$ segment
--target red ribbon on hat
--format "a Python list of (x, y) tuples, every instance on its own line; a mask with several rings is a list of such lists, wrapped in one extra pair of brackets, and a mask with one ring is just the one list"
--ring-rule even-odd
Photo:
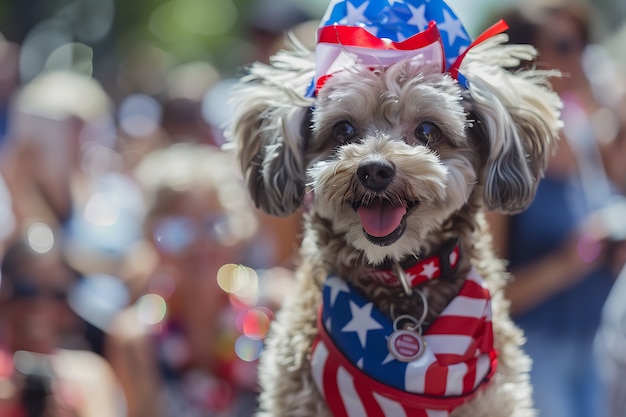
[[(408, 51), (420, 49), (441, 41), (440, 33), (435, 22), (431, 21), (427, 29), (403, 41), (399, 42), (379, 38), (372, 34), (362, 27), (337, 25), (321, 27), (318, 31), (318, 43), (333, 44), (366, 49)], [(472, 42), (469, 46), (455, 61), (447, 71), (454, 79), (458, 79), (460, 66), (468, 51), (477, 45), (490, 38), (507, 30), (509, 26), (501, 19), (485, 31)], [(321, 75), (314, 86), (316, 95), (332, 73)], [(442, 47), (442, 69), (446, 68)]]
[(347, 46), (354, 46), (372, 49), (405, 50), (415, 50), (429, 45), (439, 40), (440, 34), (434, 21), (431, 21), (427, 29), (401, 42), (396, 42), (389, 40), (385, 40), (377, 37), (362, 27), (337, 25), (321, 27), (318, 31), (318, 43), (335, 43)]
[(505, 21), (501, 19), (493, 25), (486, 30), (473, 41), (469, 46), (455, 61), (451, 66), (448, 71), (454, 79), (458, 79), (459, 68), (468, 51), (472, 49), (472, 48), (488, 39), (506, 31), (509, 27)]
[[(365, 49), (384, 50), (409, 51), (421, 49), (441, 40), (441, 36), (435, 22), (431, 21), (427, 29), (403, 41), (399, 42), (392, 41), (388, 39), (382, 39), (377, 37), (362, 27), (354, 26), (335, 25), (322, 27), (318, 31), (318, 43), (322, 43), (340, 45), (348, 47), (356, 47)], [(315, 93), (317, 93), (332, 74), (333, 73), (321, 75), (316, 84)], [(445, 68), (445, 60), (442, 47), (442, 68)]]

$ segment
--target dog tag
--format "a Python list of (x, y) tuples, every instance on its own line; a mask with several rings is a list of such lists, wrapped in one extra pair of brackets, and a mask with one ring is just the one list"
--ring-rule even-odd
[[(402, 362), (411, 362), (417, 360), (424, 354), (426, 346), (423, 338), (421, 334), (421, 327), (419, 322), (411, 316), (404, 315), (395, 319), (393, 324), (394, 330), (388, 339), (388, 349), (393, 357)], [(407, 319), (414, 321), (415, 325), (406, 329), (398, 329), (399, 321)]]
[(388, 340), (388, 348), (393, 357), (402, 362), (411, 362), (420, 358), (425, 353), (425, 342), (421, 336), (414, 331), (406, 330), (397, 330), (392, 333)]

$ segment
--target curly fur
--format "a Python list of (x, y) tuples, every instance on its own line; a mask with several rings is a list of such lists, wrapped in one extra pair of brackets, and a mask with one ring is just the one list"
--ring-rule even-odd
[[(234, 94), (234, 121), (226, 132), (237, 153), (250, 191), (258, 207), (274, 215), (287, 215), (301, 207), (306, 191), (314, 196), (312, 208), (305, 215), (305, 230), (295, 291), (288, 298), (273, 324), (260, 365), (261, 405), (259, 416), (324, 417), (330, 415), (312, 379), (309, 363), (311, 346), (317, 332), (316, 316), (321, 300), (321, 284), (330, 273), (341, 277), (359, 288), (382, 311), (421, 315), (420, 305), (397, 287), (390, 287), (366, 278), (368, 269), (385, 267), (392, 262), (412, 262), (437, 250), (450, 238), (459, 238), (464, 255), (459, 269), (453, 276), (424, 283), (421, 288), (428, 298), (427, 327), (458, 292), (469, 269), (474, 266), (485, 280), (492, 295), (494, 337), (499, 356), (498, 371), (490, 383), (474, 399), (453, 411), (452, 416), (534, 417), (528, 373), (530, 362), (521, 349), (523, 334), (510, 320), (502, 288), (507, 277), (503, 263), (495, 258), (483, 213), (484, 208), (512, 213), (523, 209), (531, 202), (558, 135), (560, 102), (546, 81), (551, 74), (537, 71), (513, 72), (506, 69), (536, 56), (533, 47), (504, 45), (506, 36), (497, 36), (470, 50), (460, 70), (470, 82), (466, 90), (447, 74), (441, 74), (428, 63), (415, 59), (376, 69), (358, 66), (333, 74), (314, 99), (302, 98), (314, 70), (313, 53), (300, 48), (278, 54), (269, 65), (254, 64)], [(379, 199), (407, 207), (404, 232), (388, 245), (375, 244), (366, 234), (355, 207)], [(390, 164), (395, 174), (386, 186), (368, 188), (358, 176), (359, 167), (374, 163)], [(436, 125), (442, 134), (436, 143), (420, 143), (413, 132), (423, 121)], [(333, 128), (346, 120), (355, 130), (354, 138), (339, 142)]]

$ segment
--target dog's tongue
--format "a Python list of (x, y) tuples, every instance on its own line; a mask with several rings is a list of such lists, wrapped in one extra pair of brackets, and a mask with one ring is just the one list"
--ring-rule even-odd
[(357, 213), (360, 217), (363, 228), (370, 235), (376, 237), (383, 237), (392, 233), (400, 224), (407, 210), (406, 206), (393, 206), (389, 201), (376, 199), (368, 206), (362, 206), (357, 209)]

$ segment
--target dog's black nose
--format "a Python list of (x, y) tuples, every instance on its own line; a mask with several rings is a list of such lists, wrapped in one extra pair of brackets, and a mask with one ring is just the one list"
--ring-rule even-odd
[(383, 160), (372, 161), (362, 162), (357, 169), (357, 176), (364, 187), (374, 191), (381, 191), (391, 183), (395, 174), (395, 167), (390, 163)]

